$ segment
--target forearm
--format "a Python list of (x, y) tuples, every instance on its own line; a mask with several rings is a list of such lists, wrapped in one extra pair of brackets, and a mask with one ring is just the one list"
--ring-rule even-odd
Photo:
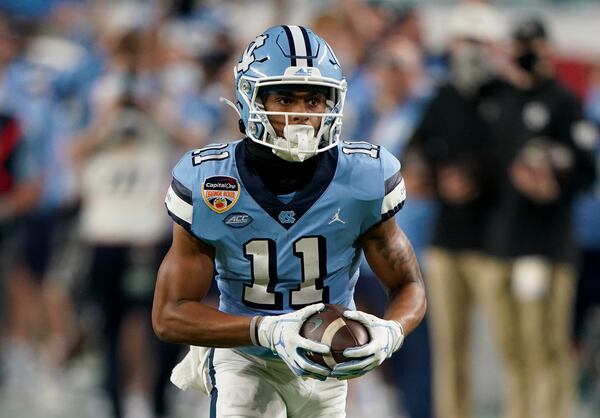
[(388, 308), (385, 313), (384, 318), (398, 321), (402, 326), (405, 336), (413, 331), (423, 319), (426, 311), (426, 300), (424, 284), (417, 259), (411, 243), (402, 231), (398, 229), (393, 239), (388, 242), (382, 253), (394, 261), (383, 275), (384, 283), (387, 283), (389, 302)]
[(366, 259), (382, 284), (387, 289), (389, 300), (388, 307), (384, 315), (385, 319), (398, 321), (402, 326), (405, 335), (413, 331), (424, 317), (426, 310), (426, 299), (424, 285), (417, 259), (411, 244), (407, 237), (397, 226), (394, 219), (390, 219), (366, 236), (363, 245)]
[(250, 331), (250, 323), (251, 317), (239, 316), (227, 314), (200, 302), (189, 300), (183, 300), (177, 303), (170, 304), (164, 308), (153, 322), (155, 330), (160, 339), (169, 342), (211, 347), (230, 347), (251, 346)]
[(384, 319), (399, 321), (406, 336), (417, 327), (424, 317), (426, 310), (426, 300), (424, 287), (422, 281), (416, 282), (407, 283), (389, 295), (390, 300), (389, 305), (384, 315)]
[(232, 315), (219, 311), (203, 302), (211, 285), (213, 273), (213, 256), (210, 249), (191, 237), (181, 226), (175, 225), (174, 243), (160, 266), (158, 273), (152, 311), (152, 320), (154, 331), (161, 340), (170, 342), (213, 347), (235, 347), (252, 345), (250, 338), (250, 317)]

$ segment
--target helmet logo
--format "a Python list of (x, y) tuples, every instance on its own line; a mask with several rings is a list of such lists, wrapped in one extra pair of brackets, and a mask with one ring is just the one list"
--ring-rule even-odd
[(251, 64), (255, 61), (254, 51), (264, 45), (267, 38), (268, 38), (268, 34), (261, 34), (251, 43), (243, 54), (241, 59), (237, 66), (237, 72), (246, 72), (249, 68)]
[(313, 68), (307, 67), (301, 67), (293, 74), (296, 76), (312, 76), (314, 71), (313, 72)]

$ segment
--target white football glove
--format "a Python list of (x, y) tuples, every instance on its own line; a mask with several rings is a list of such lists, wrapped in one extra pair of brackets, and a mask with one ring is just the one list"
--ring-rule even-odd
[(399, 322), (391, 320), (384, 320), (373, 315), (358, 311), (344, 311), (345, 318), (356, 320), (366, 326), (369, 332), (371, 339), (369, 343), (359, 347), (344, 349), (344, 356), (350, 358), (356, 358), (358, 359), (337, 364), (330, 375), (341, 380), (354, 378), (364, 374), (378, 366), (400, 348), (404, 339), (404, 332), (402, 327)]
[(300, 329), (305, 320), (312, 315), (324, 309), (324, 303), (311, 305), (297, 311), (277, 316), (264, 316), (257, 327), (258, 345), (271, 349), (273, 353), (278, 355), (297, 376), (305, 376), (324, 380), (331, 374), (330, 370), (307, 359), (304, 355), (303, 351), (325, 354), (330, 352), (329, 346), (306, 339), (299, 334)]

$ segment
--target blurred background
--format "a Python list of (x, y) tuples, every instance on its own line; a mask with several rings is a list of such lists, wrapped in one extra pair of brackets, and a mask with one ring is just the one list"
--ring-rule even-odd
[[(156, 270), (169, 244), (170, 222), (163, 205), (172, 166), (186, 150), (241, 138), (236, 115), (219, 98), (233, 98), (233, 67), (251, 39), (273, 24), (301, 24), (311, 28), (331, 44), (349, 81), (342, 136), (349, 140), (366, 140), (385, 146), (402, 160), (409, 199), (397, 219), (415, 246), (430, 293), (430, 315), (399, 352), (379, 370), (350, 383), (348, 417), (465, 418), (532, 417), (581, 418), (600, 417), (600, 185), (593, 173), (600, 161), (597, 131), (600, 121), (600, 2), (571, 0), (491, 1), (293, 0), (120, 0), (0, 0), (0, 417), (15, 418), (175, 418), (208, 416), (208, 399), (197, 393), (179, 392), (167, 381), (173, 366), (182, 356), (184, 347), (160, 343), (151, 331), (150, 312)], [(356, 295), (359, 307), (380, 314), (386, 298), (365, 266)], [(557, 383), (543, 392), (541, 382)], [(514, 412), (526, 403), (528, 412)], [(555, 415), (541, 414), (546, 407)]]

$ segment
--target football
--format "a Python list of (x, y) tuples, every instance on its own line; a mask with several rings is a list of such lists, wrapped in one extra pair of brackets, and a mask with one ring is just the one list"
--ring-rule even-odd
[(343, 354), (343, 351), (348, 348), (361, 346), (368, 343), (370, 340), (369, 332), (365, 326), (359, 322), (344, 317), (343, 312), (347, 309), (340, 305), (326, 304), (324, 310), (313, 315), (306, 319), (300, 330), (300, 335), (308, 339), (326, 344), (331, 347), (331, 352), (324, 355), (308, 351), (306, 355), (309, 360), (332, 369), (338, 363), (355, 359), (346, 358)]

